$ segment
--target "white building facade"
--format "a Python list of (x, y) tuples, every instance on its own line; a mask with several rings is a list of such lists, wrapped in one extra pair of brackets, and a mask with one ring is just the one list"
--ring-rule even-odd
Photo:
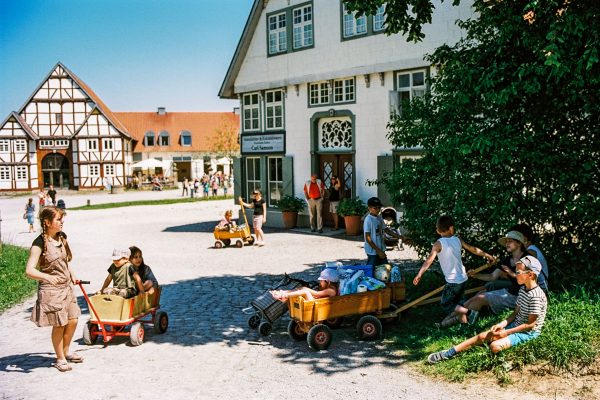
[(262, 190), (270, 207), (274, 206), (282, 194), (290, 194), (303, 197), (303, 184), (315, 171), (328, 186), (332, 175), (337, 175), (343, 183), (343, 196), (366, 198), (377, 195), (386, 201), (390, 198), (381, 187), (367, 185), (367, 181), (377, 179), (403, 157), (416, 157), (419, 151), (408, 149), (393, 149), (386, 137), (391, 112), (399, 112), (401, 101), (422, 95), (427, 89), (427, 78), (433, 71), (423, 57), (444, 43), (455, 43), (462, 33), (453, 22), (472, 14), (469, 5), (454, 7), (447, 2), (436, 4), (432, 24), (423, 27), (427, 38), (421, 43), (407, 43), (404, 36), (385, 34), (384, 6), (374, 15), (357, 17), (347, 12), (340, 0), (297, 1), (293, 0), (256, 0), (220, 91), (220, 98), (239, 98), (241, 110), (241, 155), (236, 169), (242, 171), (236, 182), (236, 193), (246, 198), (255, 187)]

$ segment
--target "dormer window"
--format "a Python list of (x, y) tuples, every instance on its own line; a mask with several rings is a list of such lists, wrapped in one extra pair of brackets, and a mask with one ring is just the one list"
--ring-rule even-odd
[(146, 133), (144, 137), (144, 146), (148, 147), (150, 146), (154, 146), (155, 144), (155, 133), (151, 131), (150, 131)]
[(188, 131), (182, 131), (180, 135), (180, 145), (185, 146), (191, 146), (192, 142), (192, 137), (190, 132)]
[(169, 146), (169, 133), (166, 131), (161, 131), (158, 138), (158, 145), (161, 146)]

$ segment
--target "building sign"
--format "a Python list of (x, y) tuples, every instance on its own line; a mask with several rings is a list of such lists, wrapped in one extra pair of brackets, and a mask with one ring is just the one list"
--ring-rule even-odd
[(277, 153), (285, 153), (285, 137), (284, 133), (279, 133), (275, 134), (253, 135), (241, 135), (241, 153), (244, 154)]

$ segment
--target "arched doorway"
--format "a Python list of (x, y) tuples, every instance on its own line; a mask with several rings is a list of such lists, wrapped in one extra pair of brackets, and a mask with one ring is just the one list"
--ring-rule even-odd
[(67, 158), (61, 154), (55, 153), (47, 155), (42, 161), (42, 170), (43, 184), (45, 187), (52, 185), (57, 188), (63, 188), (68, 189), (70, 181), (70, 173), (69, 162)]

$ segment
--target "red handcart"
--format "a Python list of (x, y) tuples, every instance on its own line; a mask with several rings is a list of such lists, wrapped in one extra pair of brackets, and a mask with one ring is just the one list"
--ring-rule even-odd
[(111, 341), (114, 337), (121, 336), (129, 337), (132, 345), (137, 346), (143, 343), (145, 335), (144, 324), (152, 324), (154, 332), (161, 334), (167, 331), (169, 321), (167, 313), (160, 309), (160, 286), (151, 294), (143, 293), (131, 298), (124, 298), (120, 296), (99, 294), (89, 297), (82, 284), (89, 284), (89, 281), (77, 281), (80, 287), (90, 310), (90, 318), (83, 327), (83, 339), (85, 344), (90, 345), (94, 344), (101, 335), (104, 343)]

